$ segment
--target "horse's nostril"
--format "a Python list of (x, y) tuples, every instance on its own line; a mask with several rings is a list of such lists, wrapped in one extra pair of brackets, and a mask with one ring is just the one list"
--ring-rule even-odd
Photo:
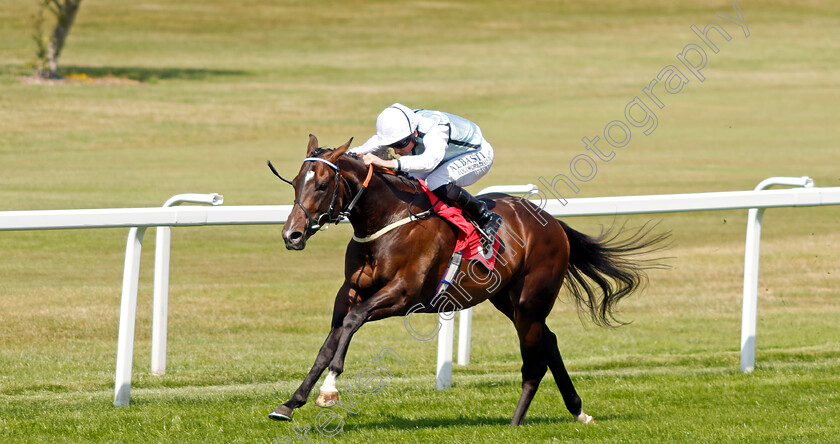
[(296, 241), (303, 237), (303, 233), (297, 231), (290, 234), (289, 238), (292, 241)]

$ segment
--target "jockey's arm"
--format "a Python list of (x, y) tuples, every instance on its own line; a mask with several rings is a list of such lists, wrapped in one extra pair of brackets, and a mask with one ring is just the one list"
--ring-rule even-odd
[(397, 160), (386, 160), (379, 157), (373, 154), (368, 153), (363, 156), (363, 160), (366, 166), (368, 165), (372, 165), (375, 167), (396, 170), (397, 166)]
[(387, 151), (387, 147), (380, 146), (377, 142), (377, 136), (375, 135), (368, 139), (365, 143), (359, 146), (349, 149), (348, 153), (359, 155), (371, 154), (376, 154), (382, 157)]
[(387, 147), (378, 144), (378, 138), (375, 134), (362, 145), (349, 149), (348, 153), (362, 156), (363, 159), (366, 166), (372, 164), (376, 167), (382, 168), (395, 169), (396, 167), (396, 161), (383, 159), (387, 156)]
[(449, 132), (449, 128), (448, 124), (436, 124), (423, 137), (424, 152), (418, 155), (414, 155), (402, 156), (399, 160), (399, 167), (400, 171), (412, 173), (423, 173), (432, 171), (439, 166), (445, 155), (446, 149), (448, 145)]

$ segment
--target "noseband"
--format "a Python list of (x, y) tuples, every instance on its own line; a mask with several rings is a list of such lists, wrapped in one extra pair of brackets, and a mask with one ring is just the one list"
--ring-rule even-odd
[[(327, 165), (334, 170), (335, 174), (332, 197), (329, 208), (326, 212), (319, 215), (317, 219), (313, 218), (305, 207), (300, 203), (299, 198), (295, 200), (294, 205), (300, 207), (307, 219), (307, 225), (306, 229), (308, 236), (320, 230), (328, 228), (329, 223), (338, 224), (343, 218), (348, 217), (351, 211), (369, 184), (373, 169), (372, 165), (369, 167), (367, 176), (362, 186), (349, 204), (343, 209), (338, 212), (336, 216), (331, 216), (334, 211), (339, 189), (339, 179), (343, 182), (349, 193), (350, 187), (347, 181), (340, 173), (339, 167), (335, 164), (325, 159), (314, 157), (304, 158), (304, 162), (319, 162)], [(294, 186), (292, 182), (282, 177), (276, 170), (269, 160), (268, 165), (272, 172), (279, 178), (290, 185)]]

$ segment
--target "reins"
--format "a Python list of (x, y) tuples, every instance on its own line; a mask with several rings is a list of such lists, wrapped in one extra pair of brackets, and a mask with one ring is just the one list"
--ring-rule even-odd
[(372, 177), (373, 169), (373, 165), (369, 165), (366, 177), (359, 192), (355, 195), (351, 202), (348, 206), (345, 212), (348, 214), (352, 209), (360, 198), (365, 190), (366, 190), (369, 184)]

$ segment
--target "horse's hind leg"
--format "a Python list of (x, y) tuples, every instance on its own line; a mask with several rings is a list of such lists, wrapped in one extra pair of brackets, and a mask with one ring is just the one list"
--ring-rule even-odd
[(514, 307), (512, 298), (518, 298), (523, 289), (514, 285), (509, 289), (500, 292), (490, 298), (491, 303), (501, 312), (513, 322), (520, 340), (520, 346), (523, 363), (521, 371), (523, 379), (522, 392), (510, 425), (517, 426), (521, 424), (536, 393), (540, 383), (548, 368), (544, 355), (542, 340), (544, 325), (544, 315), (531, 319), (526, 316), (521, 307)]
[(548, 368), (543, 349), (542, 343), (543, 339), (544, 323), (542, 319), (531, 319), (520, 311), (513, 319), (520, 339), (520, 346), (523, 363), (521, 370), (523, 379), (521, 395), (510, 425), (517, 426), (521, 424), (544, 376)]
[[(546, 371), (550, 368), (560, 389), (567, 407), (576, 418), (583, 422), (592, 422), (592, 418), (582, 412), (580, 399), (565, 368), (558, 349), (556, 337), (544, 323), (545, 314), (549, 313), (551, 303), (547, 308), (544, 304), (530, 304), (514, 307), (510, 295), (516, 298), (523, 294), (523, 289), (519, 289), (514, 286), (508, 291), (503, 291), (493, 296), (490, 300), (496, 308), (511, 320), (516, 327), (520, 340), (520, 344), (523, 361), (522, 371), (523, 379), (523, 391), (510, 425), (520, 425)], [(538, 313), (533, 319), (528, 319), (526, 311)]]
[(574, 387), (571, 379), (564, 365), (558, 346), (556, 337), (545, 325), (543, 335), (543, 343), (545, 355), (550, 369), (563, 398), (566, 406), (570, 413), (579, 421), (585, 423), (593, 423), (594, 419), (582, 411), (582, 402)]

